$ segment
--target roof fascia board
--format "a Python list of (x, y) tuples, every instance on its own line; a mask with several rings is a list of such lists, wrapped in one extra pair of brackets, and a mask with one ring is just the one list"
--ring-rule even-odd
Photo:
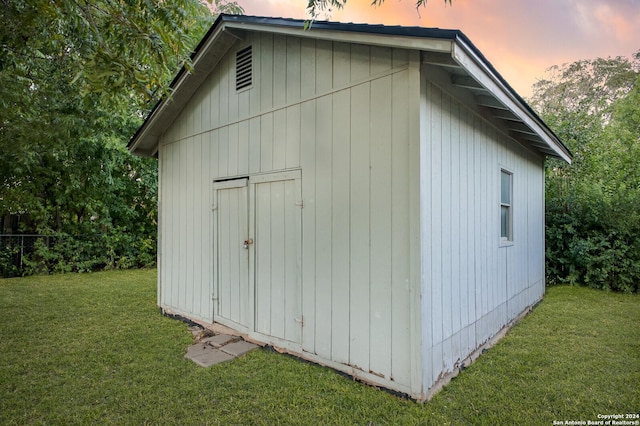
[(269, 26), (261, 24), (246, 23), (230, 21), (224, 21), (225, 28), (262, 32), (331, 41), (399, 48), (426, 50), (430, 51), (451, 53), (451, 40), (420, 37), (402, 36), (397, 36), (386, 34), (380, 34), (366, 33), (355, 31), (347, 31), (333, 30), (324, 28), (320, 29), (314, 29), (313, 24), (310, 29), (305, 29), (301, 27), (279, 26)]
[(492, 93), (494, 97), (504, 105), (524, 123), (538, 134), (557, 156), (571, 164), (571, 156), (567, 151), (545, 127), (523, 107), (521, 101), (514, 96), (511, 91), (495, 74), (486, 63), (477, 56), (471, 47), (466, 44), (463, 40), (457, 39), (453, 45), (452, 56), (463, 68)]

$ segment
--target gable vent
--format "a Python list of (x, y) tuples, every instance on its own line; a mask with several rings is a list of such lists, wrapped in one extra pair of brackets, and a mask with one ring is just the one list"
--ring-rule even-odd
[(249, 46), (241, 50), (236, 53), (236, 90), (240, 90), (244, 88), (249, 87), (252, 83), (252, 48), (253, 47)]

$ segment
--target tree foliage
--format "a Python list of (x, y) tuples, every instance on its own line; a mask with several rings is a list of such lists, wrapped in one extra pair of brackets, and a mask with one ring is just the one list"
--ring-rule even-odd
[[(309, 0), (307, 6), (307, 10), (311, 17), (314, 19), (318, 18), (322, 13), (329, 13), (333, 10), (342, 9), (346, 4), (348, 0)], [(427, 5), (428, 0), (416, 0), (416, 8)], [(372, 0), (371, 5), (374, 6), (379, 6), (383, 4), (385, 0)], [(444, 0), (444, 4), (451, 4), (453, 0)]]
[[(3, 24), (0, 28), (0, 215), (21, 214), (21, 232), (56, 235), (49, 245), (39, 244), (28, 263), (31, 272), (81, 270), (154, 264), (155, 260), (157, 185), (157, 161), (132, 157), (125, 148), (128, 140), (158, 97), (167, 95), (170, 77), (182, 66), (189, 68), (190, 53), (215, 18), (209, 8), (198, 0), (127, 0), (38, 0), (20, 1), (0, 0), (0, 13)], [(224, 12), (239, 12), (238, 4), (217, 0), (211, 7)]]
[(534, 87), (533, 105), (538, 109), (545, 120), (574, 153), (574, 161), (571, 166), (550, 159), (547, 164), (546, 198), (547, 218), (547, 282), (551, 284), (563, 283), (584, 284), (598, 288), (626, 291), (638, 291), (640, 284), (640, 159), (640, 51), (630, 59), (621, 57), (580, 61), (549, 69), (550, 78), (538, 82)]

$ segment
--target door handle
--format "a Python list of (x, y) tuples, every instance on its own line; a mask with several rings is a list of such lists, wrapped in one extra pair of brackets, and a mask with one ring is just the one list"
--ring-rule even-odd
[(248, 239), (244, 241), (243, 246), (244, 249), (248, 249), (249, 247), (249, 245), (253, 244), (253, 239)]

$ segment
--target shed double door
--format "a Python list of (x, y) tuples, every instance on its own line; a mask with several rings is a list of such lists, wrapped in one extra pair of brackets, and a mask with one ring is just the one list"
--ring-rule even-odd
[(216, 234), (216, 287), (213, 294), (216, 300), (214, 316), (215, 321), (248, 332), (254, 332), (301, 344), (302, 326), (301, 299), (301, 199), (300, 170), (296, 171), (268, 174), (214, 183)]

